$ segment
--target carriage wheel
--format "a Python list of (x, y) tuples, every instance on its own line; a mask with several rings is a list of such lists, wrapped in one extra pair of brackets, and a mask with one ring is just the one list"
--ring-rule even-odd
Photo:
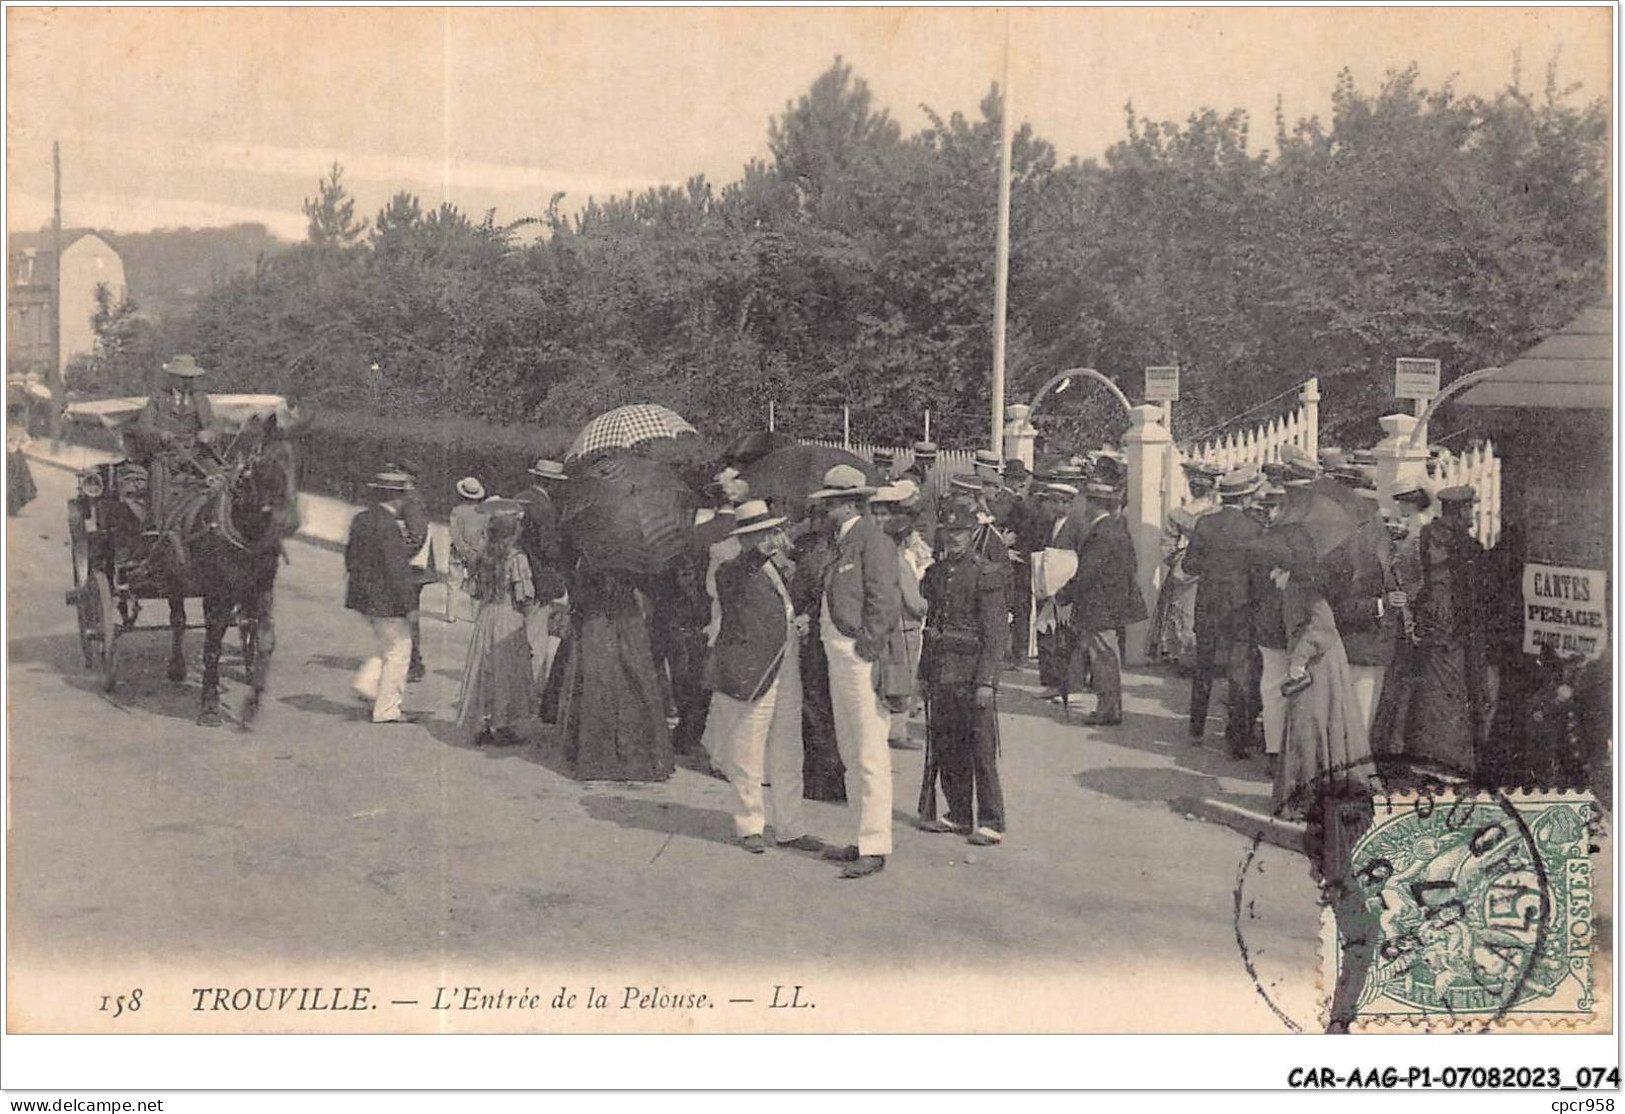
[(82, 587), (80, 594), (81, 640), (85, 640), (87, 628), (91, 631), (90, 646), (91, 665), (99, 672), (103, 692), (112, 692), (116, 684), (116, 646), (118, 618), (110, 580), (105, 574), (93, 574), (90, 581)]

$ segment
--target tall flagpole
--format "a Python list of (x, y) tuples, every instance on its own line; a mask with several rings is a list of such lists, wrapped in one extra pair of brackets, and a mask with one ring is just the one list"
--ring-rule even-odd
[(990, 447), (1002, 460), (1004, 455), (1003, 445), (1006, 365), (1005, 358), (1009, 240), (1013, 116), (1010, 77), (1010, 59), (1012, 12), (1006, 8), (1003, 77), (1001, 89), (1001, 134), (996, 245), (995, 298), (993, 333), (993, 372)]

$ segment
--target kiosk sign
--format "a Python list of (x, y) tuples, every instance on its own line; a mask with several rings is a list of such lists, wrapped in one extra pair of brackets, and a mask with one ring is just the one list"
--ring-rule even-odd
[(1397, 358), (1395, 364), (1395, 397), (1401, 399), (1430, 399), (1440, 393), (1441, 379), (1441, 362), (1436, 359), (1412, 358)]
[(1524, 653), (1537, 653), (1546, 645), (1562, 656), (1581, 656), (1591, 659), (1601, 656), (1607, 648), (1606, 572), (1530, 563), (1525, 565), (1523, 579)]
[(1144, 399), (1148, 402), (1172, 402), (1179, 401), (1179, 366), (1168, 366), (1166, 367), (1146, 367), (1145, 372)]

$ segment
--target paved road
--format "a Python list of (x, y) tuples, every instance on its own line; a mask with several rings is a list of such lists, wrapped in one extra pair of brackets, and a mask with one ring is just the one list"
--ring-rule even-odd
[[(196, 727), (198, 635), (193, 635), (191, 682), (165, 682), (166, 635), (133, 634), (120, 644), (124, 682), (109, 698), (82, 669), (66, 587), (65, 472), (37, 467), (41, 498), (10, 524), (7, 606), (10, 655), (10, 919), (14, 1017), (51, 1017), (57, 1027), (95, 1028), (106, 1022), (45, 989), (75, 979), (75, 995), (143, 970), (169, 972), (171, 1012), (149, 1012), (154, 1027), (272, 1024), (259, 1017), (176, 1014), (173, 999), (240, 973), (382, 985), (402, 999), (494, 972), (522, 973), (533, 987), (706, 974), (723, 993), (760, 999), (759, 978), (823, 986), (823, 1012), (798, 1014), (790, 1028), (1281, 1031), (1240, 959), (1234, 889), (1249, 842), (1233, 831), (1183, 818), (1167, 802), (1200, 793), (1253, 791), (1232, 762), (1190, 748), (1181, 741), (1183, 685), (1148, 674), (1127, 677), (1127, 726), (1111, 733), (1069, 725), (1031, 696), (1032, 674), (1010, 675), (1002, 706), (1003, 760), (1012, 831), (1005, 846), (986, 850), (910, 828), (920, 755), (897, 752), (897, 851), (881, 876), (842, 883), (832, 865), (788, 851), (750, 857), (733, 846), (720, 783), (689, 769), (660, 786), (573, 782), (546, 748), (473, 750), (451, 723), (468, 623), (424, 623), (431, 679), (410, 689), (408, 707), (429, 714), (423, 725), (379, 728), (358, 720), (346, 686), (367, 638), (362, 620), (342, 610), (339, 555), (297, 544), (278, 584), (278, 646), (267, 708), (255, 733)], [(1303, 859), (1274, 851), (1247, 877), (1245, 937), (1256, 967), (1290, 1017), (1310, 1016), (1320, 919)], [(714, 1029), (774, 1028), (778, 1018), (740, 1006), (681, 1024)], [(810, 805), (813, 831), (844, 843), (851, 823), (842, 807)], [(380, 1029), (431, 1028), (445, 1019), (385, 1011), (367, 1022)], [(525, 1029), (545, 1022), (506, 1014), (489, 1026)], [(242, 694), (240, 671), (228, 657), (229, 703)], [(276, 1022), (297, 1031), (305, 1015)]]

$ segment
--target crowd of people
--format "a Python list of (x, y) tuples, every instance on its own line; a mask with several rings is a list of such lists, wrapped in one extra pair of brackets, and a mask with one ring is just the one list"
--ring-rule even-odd
[(1284, 815), (1303, 816), (1318, 791), (1344, 785), (1365, 787), (1379, 765), (1389, 774), (1417, 771), (1473, 779), (1495, 714), (1500, 658), (1517, 633), (1516, 567), (1486, 551), (1474, 535), (1472, 487), (1419, 485), (1395, 494), (1389, 516), (1379, 511), (1373, 456), (1327, 448), (1316, 457), (1289, 445), (1279, 461), (1224, 473), (1199, 461), (1185, 465), (1192, 498), (1169, 517), (1165, 532), (1162, 583), (1150, 638), (1152, 653), (1180, 663), (1191, 674), (1190, 736), (1199, 743), (1206, 733), (1213, 682), (1226, 681), (1225, 741), (1231, 754), (1242, 758), (1262, 745), (1274, 777), (1275, 807)]
[[(1035, 475), (1023, 462), (980, 452), (970, 473), (948, 477), (934, 467), (935, 445), (917, 443), (907, 472), (879, 453), (870, 471), (845, 463), (829, 469), (797, 518), (753, 494), (737, 467), (717, 472), (694, 525), (691, 557), (657, 574), (630, 573), (572, 553), (555, 504), (566, 468), (545, 458), (531, 465), (532, 486), (508, 499), (490, 493), (476, 476), (458, 482), (447, 577), (476, 607), (459, 699), (459, 724), (478, 745), (518, 744), (521, 721), (538, 717), (556, 727), (571, 768), (581, 779), (664, 780), (684, 755), (728, 782), (735, 833), (743, 849), (758, 854), (773, 844), (840, 859), (844, 878), (878, 873), (892, 853), (892, 749), (926, 749), (917, 825), (991, 847), (1007, 836), (997, 706), (1001, 677), (1035, 651), (1043, 696), (1068, 705), (1074, 693), (1096, 695), (1079, 725), (1107, 729), (1123, 723), (1122, 666), (1128, 628), (1149, 618), (1151, 654), (1177, 663), (1190, 675), (1189, 742), (1205, 743), (1215, 682), (1224, 680), (1224, 742), (1232, 755), (1266, 754), (1279, 812), (1302, 816), (1320, 787), (1367, 784), (1382, 759), (1395, 758), (1470, 775), (1497, 687), (1483, 644), (1491, 566), (1472, 532), (1470, 487), (1401, 491), (1388, 518), (1379, 513), (1370, 458), (1286, 449), (1280, 462), (1223, 472), (1196, 461), (1186, 466), (1192, 498), (1169, 517), (1154, 609), (1137, 589), (1137, 553), (1123, 513), (1127, 469), (1112, 449), (1050, 462)], [(350, 606), (370, 618), (377, 647), (355, 680), (375, 723), (405, 722), (401, 694), (422, 669), (414, 632), (428, 531), (412, 463), (395, 461), (372, 480), (374, 503), (355, 520), (346, 557)], [(802, 801), (843, 799), (854, 811), (852, 838), (829, 845), (807, 832)]]

